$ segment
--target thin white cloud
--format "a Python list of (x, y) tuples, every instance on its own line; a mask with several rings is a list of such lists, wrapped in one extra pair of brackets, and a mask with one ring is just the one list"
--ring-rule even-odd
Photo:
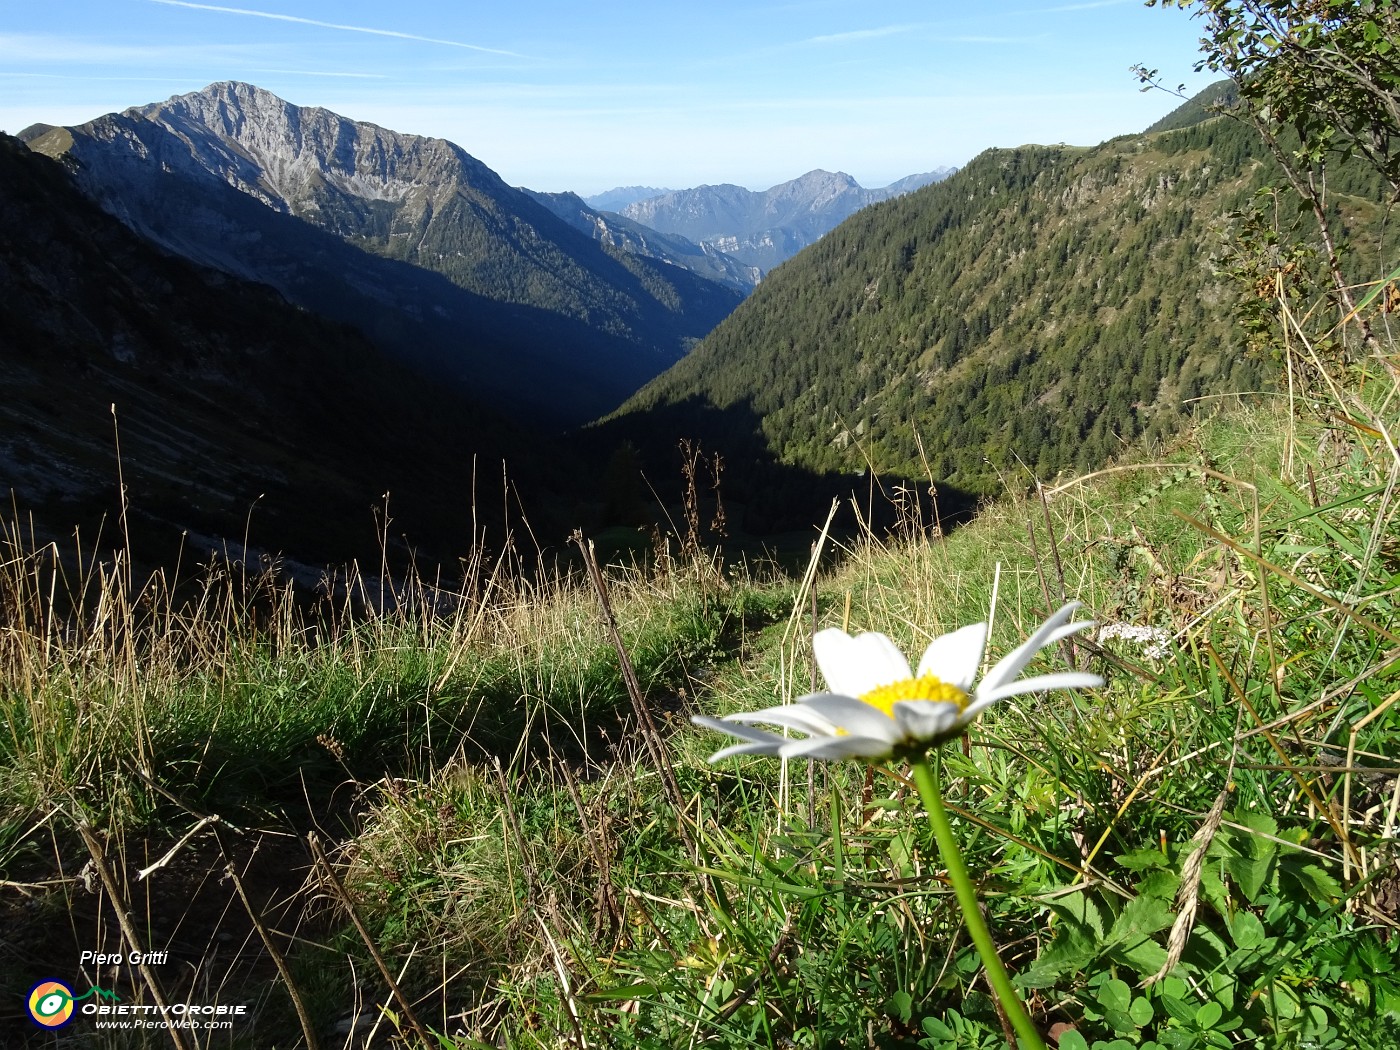
[(527, 57), (514, 52), (457, 41), (412, 34), (396, 31), (328, 22), (296, 16), (256, 10), (190, 2), (186, 0), (147, 0), (152, 3), (198, 10), (254, 17), (331, 29), (448, 46), (518, 58)]
[(686, 63), (689, 69), (702, 70), (716, 67), (749, 63), (815, 46), (841, 44), (918, 32), (929, 34), (931, 39), (941, 43), (954, 43), (1002, 45), (1027, 43), (1042, 39), (1044, 35), (1025, 37), (959, 33), (951, 36), (939, 36), (940, 27), (947, 28), (947, 24), (940, 22), (918, 22), (896, 24), (838, 33), (820, 35), (761, 46), (742, 51), (728, 52)]
[(364, 79), (389, 79), (386, 74), (355, 72), (342, 72), (269, 68), (259, 68), (255, 72), (298, 76)]
[(959, 35), (937, 38), (942, 43), (966, 43), (999, 45), (1029, 43), (1044, 39), (1044, 34), (1036, 36), (1024, 36), (1020, 37), (977, 35)]
[(819, 44), (842, 43), (861, 40), (881, 38), (904, 33), (919, 28), (918, 24), (900, 24), (868, 29), (850, 31), (841, 33), (813, 36), (800, 41), (801, 44)]
[[(836, 44), (888, 37), (916, 31), (936, 30), (936, 24), (924, 22), (893, 25), (810, 37), (797, 42), (794, 46), (809, 45)], [(975, 43), (998, 44), (1023, 43), (1036, 38), (1031, 37), (978, 34), (957, 34), (948, 36), (937, 35), (938, 41), (946, 43)], [(1100, 6), (1097, 4), (1087, 4), (1084, 6)], [(1110, 0), (1116, 3), (1122, 0)]]

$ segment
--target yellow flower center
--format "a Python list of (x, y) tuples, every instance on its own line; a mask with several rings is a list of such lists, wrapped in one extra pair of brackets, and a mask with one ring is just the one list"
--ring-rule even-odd
[(955, 703), (960, 711), (966, 708), (969, 698), (963, 690), (932, 675), (924, 675), (914, 678), (906, 679), (878, 687), (862, 695), (858, 699), (880, 710), (888, 716), (893, 717), (893, 706), (896, 702), (919, 700)]

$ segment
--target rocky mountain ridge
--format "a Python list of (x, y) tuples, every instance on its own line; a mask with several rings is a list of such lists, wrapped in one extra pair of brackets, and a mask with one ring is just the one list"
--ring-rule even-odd
[(298, 107), (252, 85), (228, 82), (162, 102), (128, 109), (124, 114), (161, 124), (191, 146), (191, 159), (223, 177), (228, 183), (278, 209), (294, 213), (321, 209), (326, 197), (319, 184), (324, 183), (348, 197), (412, 205), (408, 221), (442, 201), (463, 184), (482, 184), (494, 190), (495, 172), (447, 140), (398, 133), (365, 122), (351, 121), (321, 107)]
[(86, 193), (141, 234), (197, 262), (271, 285), (301, 306), (355, 326), (425, 371), (465, 385), (481, 396), (561, 425), (579, 422), (605, 411), (676, 360), (736, 305), (743, 293), (655, 259), (608, 251), (451, 142), (389, 131), (321, 109), (298, 107), (252, 85), (228, 82), (69, 128), (38, 129), (27, 137), (33, 149), (68, 159)]

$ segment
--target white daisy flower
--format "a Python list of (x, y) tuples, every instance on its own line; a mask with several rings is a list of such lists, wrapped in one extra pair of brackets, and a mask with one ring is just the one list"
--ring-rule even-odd
[[(1067, 622), (1080, 603), (1071, 601), (1055, 613), (1020, 646), (1004, 657), (973, 687), (986, 642), (987, 624), (977, 623), (939, 637), (928, 646), (913, 673), (907, 659), (884, 634), (866, 633), (853, 637), (838, 629), (821, 630), (813, 638), (814, 656), (830, 690), (801, 697), (797, 702), (754, 712), (735, 713), (724, 717), (693, 716), (694, 723), (739, 737), (741, 742), (714, 753), (711, 763), (738, 754), (759, 754), (832, 760), (855, 759), (877, 761), (903, 754), (924, 753), (928, 748), (962, 732), (985, 707), (1011, 696), (1060, 688), (1092, 688), (1104, 684), (1099, 676), (1081, 672), (1061, 672), (1016, 679), (1039, 650), (1093, 625), (1092, 621)], [(752, 726), (754, 722), (780, 725), (807, 735), (790, 739)]]

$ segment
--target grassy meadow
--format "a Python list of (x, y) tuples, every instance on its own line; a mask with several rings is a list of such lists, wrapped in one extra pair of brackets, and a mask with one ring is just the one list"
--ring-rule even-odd
[[(814, 536), (814, 560), (804, 573), (700, 550), (598, 571), (479, 559), (456, 592), (349, 577), (336, 598), (309, 610), (275, 577), (224, 564), (138, 582), (122, 561), (84, 561), (32, 546), (12, 527), (0, 567), (0, 930), (0, 1026), (31, 1046), (342, 1047), (770, 1046), (999, 1047), (1007, 1040), (904, 769), (756, 758), (706, 762), (727, 740), (688, 724), (689, 714), (761, 709), (817, 688), (809, 650), (814, 625), (883, 631), (912, 653), (943, 631), (993, 616), (989, 655), (1006, 653), (1067, 597), (1082, 600), (1100, 627), (1039, 656), (1039, 669), (1088, 668), (1107, 678), (1103, 689), (1008, 699), (940, 753), (947, 801), (998, 946), (1039, 1030), (1057, 1047), (1400, 1046), (1400, 973), (1395, 946), (1400, 658), (1395, 359), (1313, 365), (1302, 355), (1289, 394), (1248, 406), (1220, 404), (1167, 446), (1132, 449), (1107, 470), (1036, 486), (1008, 477), (1007, 497), (946, 538), (914, 520), (896, 535)], [(26, 991), (45, 977), (116, 993), (122, 1003), (245, 1006), (229, 1028), (149, 1031), (100, 1029), (91, 1013), (49, 1033), (23, 1015)], [(169, 952), (163, 965), (79, 965), (83, 952)]]

